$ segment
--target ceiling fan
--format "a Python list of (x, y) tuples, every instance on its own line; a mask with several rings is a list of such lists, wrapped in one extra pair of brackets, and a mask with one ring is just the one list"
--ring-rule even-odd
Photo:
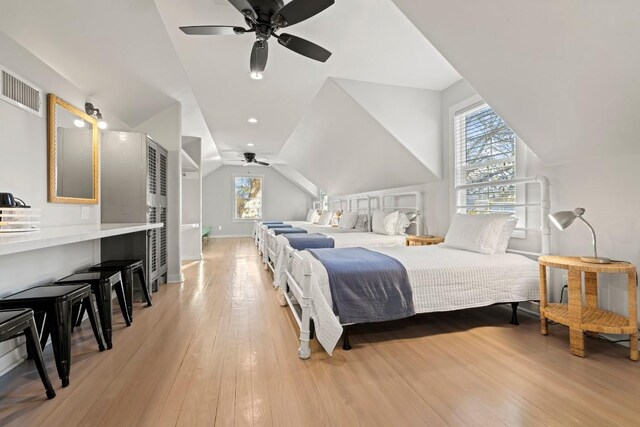
[(184, 26), (179, 28), (187, 35), (242, 35), (248, 33), (255, 33), (256, 39), (250, 57), (250, 68), (252, 74), (260, 75), (266, 67), (268, 55), (268, 41), (272, 36), (278, 40), (279, 44), (299, 54), (320, 62), (326, 62), (331, 55), (329, 51), (305, 39), (286, 33), (276, 34), (280, 29), (291, 26), (314, 16), (334, 4), (334, 0), (293, 0), (285, 5), (283, 0), (228, 0), (236, 9), (241, 12), (249, 28), (230, 26), (207, 25), (203, 26)]
[(255, 153), (250, 153), (248, 152), (243, 154), (244, 158), (243, 166), (247, 166), (251, 164), (255, 164), (265, 166), (269, 166), (270, 164), (262, 161), (256, 160), (256, 156)]

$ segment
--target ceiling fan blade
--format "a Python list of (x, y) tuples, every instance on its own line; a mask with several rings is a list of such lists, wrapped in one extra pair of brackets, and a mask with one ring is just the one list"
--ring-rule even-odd
[(320, 62), (326, 62), (332, 54), (332, 53), (322, 47), (302, 38), (289, 34), (284, 33), (278, 36), (278, 42), (285, 47), (297, 53)]
[(251, 5), (248, 1), (249, 0), (228, 0), (234, 7), (244, 15), (246, 13), (250, 13), (255, 19), (257, 16), (255, 12), (255, 11)]
[(268, 43), (265, 41), (261, 41), (259, 40), (254, 43), (251, 54), (250, 62), (250, 66), (251, 72), (259, 73), (263, 72), (266, 67), (268, 56)]
[(209, 25), (205, 26), (185, 26), (179, 27), (181, 31), (188, 35), (230, 35), (243, 34), (247, 31), (242, 27), (224, 26)]
[(270, 164), (265, 162), (259, 161), (255, 160), (257, 161), (254, 161), (254, 163), (265, 166), (269, 166)]
[(285, 5), (272, 16), (272, 23), (277, 25), (281, 28), (293, 25), (312, 17), (326, 9), (334, 4), (334, 0), (293, 0)]

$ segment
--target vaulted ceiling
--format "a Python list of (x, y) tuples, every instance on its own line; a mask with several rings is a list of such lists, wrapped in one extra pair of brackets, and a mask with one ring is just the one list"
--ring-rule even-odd
[[(287, 29), (291, 33), (311, 40), (332, 51), (333, 55), (325, 65), (302, 57), (271, 41), (270, 57), (263, 81), (249, 79), (249, 55), (254, 39), (252, 35), (220, 37), (189, 37), (178, 30), (178, 26), (206, 24), (244, 25), (243, 18), (227, 0), (115, 0), (107, 3), (60, 0), (53, 2), (25, 2), (21, 0), (5, 0), (0, 18), (0, 29), (28, 49), (90, 96), (103, 109), (110, 111), (133, 128), (178, 101), (183, 104), (183, 133), (203, 138), (205, 164), (237, 163), (239, 152), (254, 151), (274, 164), (282, 164), (281, 149), (291, 136), (324, 83), (330, 77), (410, 88), (441, 90), (460, 79), (458, 74), (390, 0), (341, 0), (317, 16)], [(290, 172), (290, 176), (306, 175), (304, 170)], [(249, 117), (258, 117), (258, 124), (247, 123)], [(306, 185), (301, 177), (297, 184)]]
[[(432, 138), (427, 127), (412, 135), (406, 123), (413, 120), (407, 107), (430, 90), (441, 91), (463, 76), (496, 109), (546, 164), (562, 163), (578, 157), (594, 157), (613, 152), (640, 152), (635, 139), (640, 132), (640, 122), (635, 117), (640, 108), (639, 68), (640, 8), (636, 0), (605, 2), (598, 0), (535, 1), (485, 0), (476, 3), (465, 0), (336, 0), (336, 4), (317, 16), (286, 30), (322, 45), (334, 53), (326, 64), (314, 62), (271, 42), (269, 61), (263, 81), (249, 79), (249, 54), (253, 40), (251, 35), (218, 37), (188, 37), (177, 29), (183, 25), (214, 24), (243, 25), (242, 16), (225, 0), (117, 0), (102, 2), (3, 0), (0, 30), (27, 48), (132, 128), (177, 102), (183, 103), (183, 134), (201, 137), (209, 169), (224, 161), (232, 164), (248, 148), (277, 165), (289, 160), (290, 177), (316, 175), (309, 161), (296, 157), (296, 140), (315, 119), (314, 111), (329, 114), (320, 101), (331, 97), (321, 92), (329, 80), (338, 87), (332, 98), (370, 127), (362, 132), (372, 132), (388, 149), (409, 153), (412, 163), (423, 168), (411, 174), (417, 179), (437, 179), (441, 172), (437, 153), (421, 151), (420, 138)], [(324, 151), (315, 163), (330, 163), (332, 153)], [(380, 102), (392, 95), (397, 112)], [(362, 141), (346, 141), (342, 143), (362, 147)], [(247, 123), (248, 117), (257, 117), (258, 124)], [(320, 185), (336, 188), (334, 180)], [(400, 184), (400, 178), (387, 184)]]
[[(224, 157), (230, 150), (232, 160), (237, 153), (247, 149), (248, 142), (256, 145), (251, 149), (273, 161), (277, 161), (280, 150), (299, 123), (305, 112), (328, 77), (339, 77), (375, 83), (440, 90), (460, 79), (459, 75), (426, 40), (390, 0), (358, 0), (338, 1), (331, 7), (313, 18), (288, 28), (287, 32), (309, 39), (333, 52), (333, 56), (324, 64), (307, 59), (284, 48), (272, 39), (270, 43), (269, 58), (263, 81), (251, 80), (249, 74), (249, 56), (255, 37), (249, 34), (242, 36), (187, 36), (179, 30), (178, 26), (215, 24), (243, 26), (244, 22), (241, 14), (225, 0), (212, 1), (208, 0), (156, 0), (160, 13), (217, 145)], [(251, 116), (260, 120), (256, 125), (246, 122)]]

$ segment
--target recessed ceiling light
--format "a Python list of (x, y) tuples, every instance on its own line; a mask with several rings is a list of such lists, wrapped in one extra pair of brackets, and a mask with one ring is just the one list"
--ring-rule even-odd
[(255, 80), (259, 80), (263, 79), (263, 74), (260, 72), (251, 72), (250, 77)]
[(252, 147), (256, 144), (253, 143), (248, 143), (247, 146)]
[(252, 117), (248, 119), (248, 122), (253, 124), (258, 123), (258, 119), (254, 117)]

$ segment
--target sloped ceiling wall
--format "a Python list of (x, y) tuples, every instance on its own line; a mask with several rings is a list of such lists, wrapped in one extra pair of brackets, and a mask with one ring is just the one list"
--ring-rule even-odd
[(415, 156), (361, 104), (357, 101), (332, 79), (328, 79), (325, 83), (301, 121), (283, 148), (281, 156), (286, 162), (322, 189), (332, 195), (348, 194), (388, 188), (393, 188), (434, 181), (438, 179), (437, 175)]
[(369, 113), (431, 171), (437, 176), (441, 176), (441, 142), (440, 125), (441, 121), (442, 97), (441, 92), (437, 91), (371, 83), (353, 80), (335, 78), (334, 81)]
[(319, 197), (319, 191), (318, 187), (301, 174), (294, 168), (287, 164), (272, 164), (271, 167), (300, 188), (315, 199)]
[(640, 107), (640, 50), (637, 45), (640, 38), (640, 2), (633, 0), (604, 1), (598, 0), (485, 0), (478, 2), (463, 0), (392, 0), (456, 69), (505, 120), (547, 165), (567, 163), (577, 158), (588, 158), (615, 153), (640, 153), (640, 145), (637, 140), (640, 130), (640, 121), (637, 117)]

